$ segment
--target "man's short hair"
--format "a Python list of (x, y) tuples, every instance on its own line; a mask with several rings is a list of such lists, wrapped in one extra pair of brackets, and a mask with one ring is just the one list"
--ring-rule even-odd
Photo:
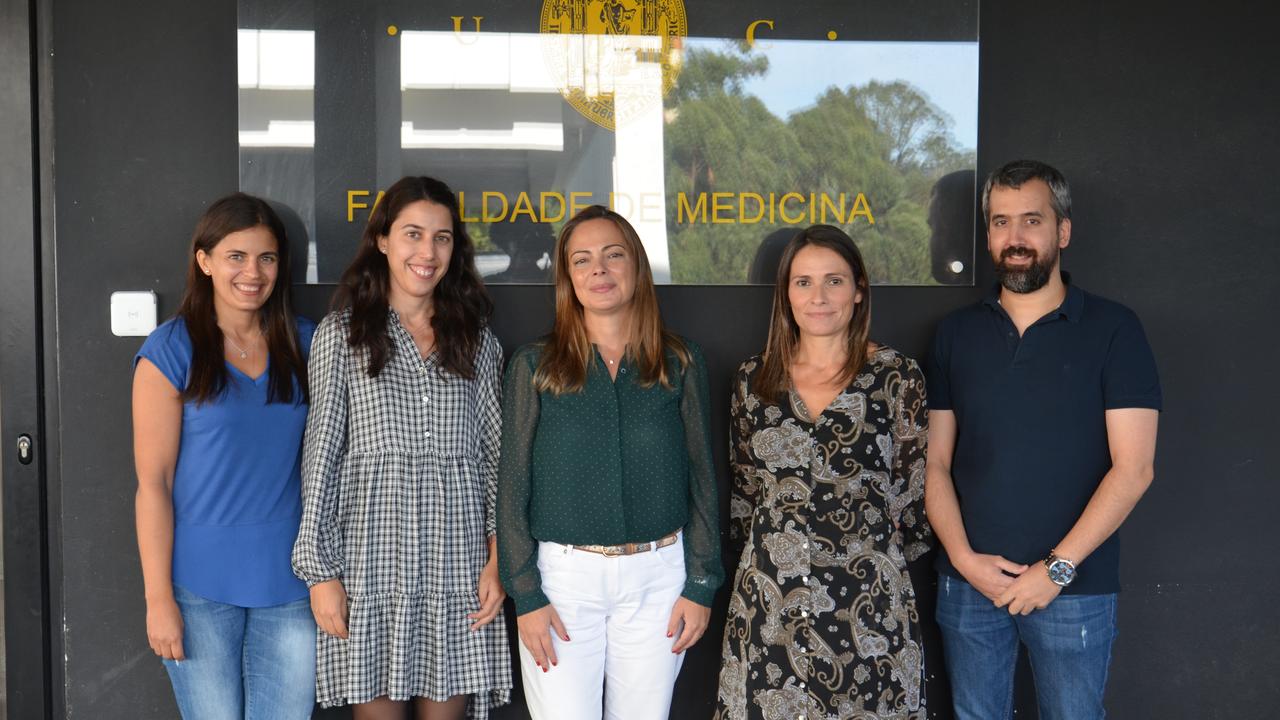
[(1037, 179), (1045, 182), (1051, 191), (1051, 206), (1059, 224), (1064, 219), (1070, 219), (1071, 207), (1070, 189), (1066, 179), (1058, 170), (1042, 162), (1031, 160), (1018, 160), (1006, 164), (994, 171), (987, 177), (982, 192), (982, 208), (985, 225), (990, 225), (990, 195), (992, 188), (997, 186), (1018, 189), (1026, 182)]

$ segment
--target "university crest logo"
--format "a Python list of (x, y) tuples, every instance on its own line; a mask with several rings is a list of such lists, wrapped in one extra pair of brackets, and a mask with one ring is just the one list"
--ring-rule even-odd
[(606, 129), (613, 130), (633, 118), (661, 107), (662, 98), (674, 85), (680, 70), (682, 42), (687, 33), (687, 18), (682, 0), (543, 0), (539, 26), (543, 34), (545, 59), (563, 97), (582, 115)]

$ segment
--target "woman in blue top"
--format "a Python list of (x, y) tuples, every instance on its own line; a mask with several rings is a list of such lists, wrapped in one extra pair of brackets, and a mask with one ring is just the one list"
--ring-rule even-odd
[(151, 648), (164, 659), (182, 716), (188, 720), (258, 718), (278, 720), (310, 717), (314, 704), (314, 627), (306, 587), (291, 572), (290, 551), (300, 523), (300, 451), (308, 404), (306, 356), (315, 324), (293, 315), (290, 304), (288, 243), (281, 222), (265, 201), (238, 193), (215, 202), (201, 218), (194, 233), (185, 294), (176, 316), (151, 333), (136, 357), (133, 390), (134, 449), (137, 474), (136, 518), (146, 597), (148, 638)]

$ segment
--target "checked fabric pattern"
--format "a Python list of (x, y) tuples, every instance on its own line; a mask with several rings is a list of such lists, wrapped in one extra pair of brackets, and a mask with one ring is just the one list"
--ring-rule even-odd
[(331, 312), (316, 330), (309, 365), (311, 404), (303, 447), (303, 517), (292, 557), (295, 573), (310, 585), (340, 577), (349, 597), (349, 638), (345, 640), (317, 631), (317, 698), (325, 707), (366, 702), (383, 695), (400, 701), (417, 695), (440, 701), (459, 694), (472, 695), (469, 716), (486, 719), (489, 708), (509, 702), (512, 677), (503, 615), (473, 634), (466, 615), (479, 607), (475, 586), (487, 558), (487, 537), (493, 534), (501, 419), (500, 396), (502, 353), (499, 343), (486, 327), (476, 361), (476, 379), (465, 380), (441, 368), (434, 353), (424, 359), (392, 309), (386, 326), (394, 344), (391, 356), (378, 378), (368, 378), (364, 353), (347, 345), (350, 311)]

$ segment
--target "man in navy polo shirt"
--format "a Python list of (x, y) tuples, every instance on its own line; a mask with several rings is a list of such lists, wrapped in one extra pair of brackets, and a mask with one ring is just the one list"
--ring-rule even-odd
[(1027, 647), (1035, 678), (1041, 720), (1080, 720), (1104, 717), (1103, 697), (1115, 628), (1118, 582), (1117, 530), (1151, 483), (1161, 393), (1154, 360), (1139, 320), (1129, 308), (1081, 290), (1060, 267), (1060, 253), (1071, 241), (1070, 192), (1063, 175), (1043, 163), (1019, 160), (996, 170), (986, 181), (982, 198), (990, 251), (1000, 283), (985, 300), (952, 313), (939, 325), (928, 369), (929, 433), (926, 496), (927, 515), (940, 541), (937, 619), (941, 628), (956, 715), (960, 720), (1012, 718), (1013, 676), (1019, 642)]

